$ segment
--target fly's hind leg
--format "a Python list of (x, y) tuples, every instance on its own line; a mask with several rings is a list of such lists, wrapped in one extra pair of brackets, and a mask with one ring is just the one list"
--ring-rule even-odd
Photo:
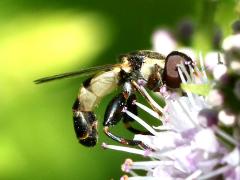
[(122, 92), (119, 95), (112, 99), (108, 106), (104, 116), (104, 121), (103, 123), (104, 127), (104, 131), (107, 136), (116, 141), (122, 144), (126, 145), (130, 145), (134, 146), (137, 145), (145, 149), (150, 149), (148, 146), (141, 141), (133, 140), (126, 139), (113, 134), (113, 133), (110, 132), (110, 127), (116, 125), (122, 118), (124, 113), (123, 110), (126, 107), (127, 101)]

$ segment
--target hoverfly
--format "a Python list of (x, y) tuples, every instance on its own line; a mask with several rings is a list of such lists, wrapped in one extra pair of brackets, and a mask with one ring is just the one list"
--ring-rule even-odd
[[(166, 57), (156, 52), (147, 50), (140, 50), (119, 56), (120, 63), (117, 64), (94, 67), (74, 72), (64, 73), (35, 80), (34, 82), (38, 84), (60, 79), (87, 74), (95, 74), (83, 82), (72, 108), (73, 112), (73, 120), (75, 132), (78, 139), (81, 144), (88, 147), (95, 146), (98, 140), (97, 121), (94, 111), (99, 101), (105, 96), (117, 88), (121, 88), (122, 92), (120, 93), (111, 100), (107, 107), (104, 117), (103, 125), (105, 134), (114, 140), (123, 144), (145, 146), (141, 141), (130, 140), (117, 136), (110, 132), (109, 128), (117, 124), (122, 119), (128, 129), (135, 133), (142, 133), (138, 130), (133, 128), (129, 123), (134, 120), (123, 113), (123, 109), (126, 108), (135, 115), (137, 115), (137, 106), (133, 103), (136, 99), (136, 93), (142, 93), (140, 86), (144, 86), (150, 90), (157, 92), (165, 84), (168, 88), (173, 89), (179, 88), (181, 80), (177, 70), (177, 64), (192, 64), (192, 59), (185, 54), (177, 51), (172, 52)], [(189, 70), (187, 65), (185, 69)]]

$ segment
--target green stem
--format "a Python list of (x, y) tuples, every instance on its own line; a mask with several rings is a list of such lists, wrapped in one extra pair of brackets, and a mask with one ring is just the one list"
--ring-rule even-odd
[[(213, 30), (215, 23), (214, 24), (215, 13), (217, 8), (218, 0), (202, 0), (202, 3), (200, 11), (200, 16), (199, 21), (200, 29), (204, 30), (202, 31), (207, 31), (209, 34), (209, 31), (213, 32)], [(206, 28), (201, 28), (201, 27), (205, 27)]]
[(217, 9), (218, 1), (216, 0), (202, 0), (200, 5), (199, 3), (198, 12), (197, 29), (195, 41), (195, 44), (194, 44), (197, 49), (201, 49), (203, 51), (207, 51), (210, 49), (211, 49), (212, 42), (213, 36), (214, 38), (214, 33), (216, 25), (214, 19), (215, 21), (215, 14)]

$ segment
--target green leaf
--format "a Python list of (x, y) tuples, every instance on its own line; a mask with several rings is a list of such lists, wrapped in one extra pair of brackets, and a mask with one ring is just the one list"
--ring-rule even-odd
[(203, 96), (207, 96), (209, 92), (211, 89), (211, 88), (210, 84), (193, 84), (183, 83), (182, 82), (181, 87), (184, 91), (191, 92), (195, 94), (201, 95)]

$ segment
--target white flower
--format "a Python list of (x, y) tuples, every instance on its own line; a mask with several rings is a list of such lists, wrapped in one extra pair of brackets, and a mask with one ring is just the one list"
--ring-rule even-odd
[(165, 29), (158, 29), (158, 30), (154, 32), (152, 38), (153, 46), (153, 50), (160, 53), (161, 54), (165, 56), (166, 56), (173, 51), (176, 50), (183, 53), (187, 54), (190, 57), (195, 61), (196, 57), (196, 55), (194, 51), (189, 47), (179, 47), (177, 42), (176, 41), (176, 40), (170, 32)]
[(236, 179), (236, 180), (240, 179), (240, 147), (236, 147), (235, 149), (224, 157), (222, 161), (223, 163), (227, 163), (231, 168), (223, 175), (225, 175), (225, 179), (230, 180)]
[(204, 60), (205, 66), (206, 68), (211, 71), (220, 63), (226, 64), (224, 63), (226, 63), (224, 57), (225, 56), (221, 53), (216, 51), (212, 51), (212, 52), (207, 53), (205, 57), (205, 62)]
[(223, 96), (221, 92), (219, 92), (219, 90), (214, 89), (210, 91), (208, 96), (207, 99), (206, 99), (209, 104), (213, 106), (218, 106), (222, 105), (224, 100), (223, 101)]
[(235, 115), (228, 112), (225, 111), (227, 110), (221, 110), (218, 115), (218, 118), (220, 122), (227, 126), (231, 126), (234, 125), (234, 124), (236, 120), (236, 119)]
[(213, 76), (215, 80), (221, 80), (221, 79), (227, 72), (227, 66), (223, 64), (219, 64), (218, 66), (214, 67), (213, 72)]
[(235, 71), (233, 72), (240, 74), (240, 41), (240, 34), (239, 32), (237, 33), (229, 36), (225, 38), (222, 44), (222, 47), (225, 52), (225, 57), (229, 60), (226, 62), (231, 69)]
[(164, 55), (167, 55), (176, 48), (177, 45), (175, 40), (172, 35), (168, 31), (163, 29), (158, 29), (153, 35), (152, 39), (153, 45), (153, 49), (158, 52)]
[[(186, 92), (186, 96), (165, 96), (166, 107), (162, 108), (155, 102), (143, 87), (141, 87), (142, 90), (158, 110), (164, 114), (160, 117), (155, 111), (136, 101), (137, 106), (161, 121), (161, 125), (157, 127), (153, 127), (149, 125), (143, 120), (129, 111), (125, 110), (126, 114), (134, 119), (153, 135), (135, 135), (133, 140), (140, 140), (151, 149), (141, 149), (119, 146), (103, 144), (103, 147), (107, 148), (142, 155), (148, 159), (145, 161), (135, 162), (128, 158), (122, 166), (123, 171), (132, 175), (131, 177), (123, 176), (122, 179), (136, 180), (145, 179), (170, 179), (188, 180), (197, 179), (210, 179), (222, 175), (227, 179), (231, 180), (238, 179), (239, 175), (239, 142), (231, 136), (226, 133), (217, 126), (217, 114), (211, 109), (211, 105), (207, 103), (204, 97), (194, 94), (190, 92)], [(184, 69), (184, 65), (179, 65), (178, 70), (183, 83), (204, 83), (209, 82), (202, 66), (202, 72), (196, 67), (192, 68), (189, 66), (190, 70), (190, 74)], [(140, 176), (135, 172), (139, 170), (147, 171), (145, 176)], [(233, 152), (228, 145), (236, 147)], [(164, 90), (165, 95), (167, 94)]]
[(239, 49), (240, 47), (240, 42), (239, 44), (240, 40), (240, 34), (234, 34), (236, 35), (231, 35), (224, 39), (222, 46), (225, 51), (228, 51), (234, 49)]
[(177, 51), (187, 54), (194, 62), (196, 59), (196, 53), (195, 52), (192, 48), (188, 47), (180, 47), (182, 48), (178, 48)]

